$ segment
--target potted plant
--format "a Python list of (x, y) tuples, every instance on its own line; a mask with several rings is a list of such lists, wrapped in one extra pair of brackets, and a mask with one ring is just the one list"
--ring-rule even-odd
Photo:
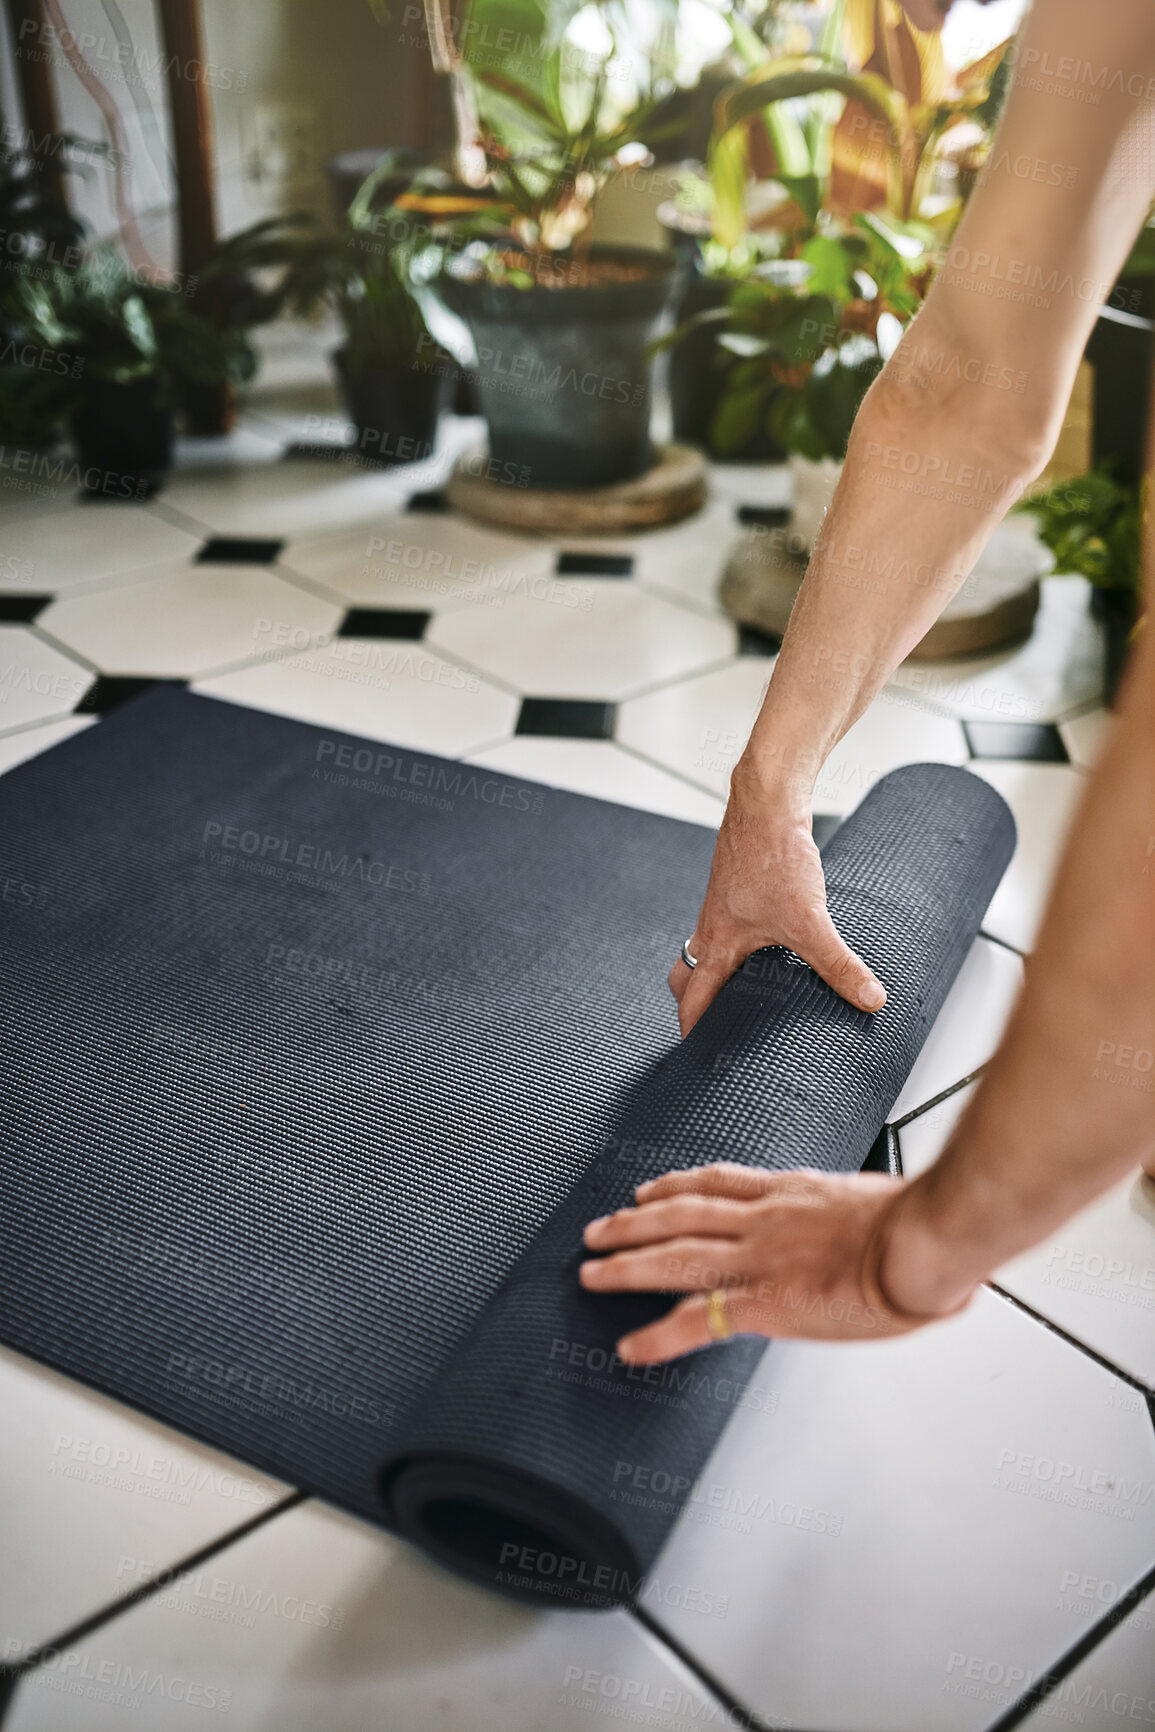
[[(969, 122), (965, 136), (982, 138), (993, 121), (992, 87), (1008, 45), (1004, 44), (951, 79), (946, 73), (939, 37), (917, 31), (891, 0), (848, 0), (827, 18), (816, 53), (771, 53), (745, 26), (735, 23), (735, 42), (749, 70), (719, 93), (715, 106), (715, 125), (705, 175), (685, 181), (682, 201), (710, 236), (696, 248), (698, 275), (684, 298), (670, 366), (677, 436), (693, 438), (717, 456), (783, 455), (767, 422), (747, 426), (740, 439), (730, 419), (743, 402), (742, 376), (725, 342), (711, 344), (710, 319), (724, 327), (735, 284), (752, 275), (769, 284), (768, 257), (786, 261), (826, 254), (863, 212), (884, 219), (890, 233), (917, 241), (914, 253), (925, 253), (934, 237), (949, 234), (961, 210), (961, 199), (934, 194), (943, 141)], [(783, 272), (780, 286), (790, 291), (796, 280)]]
[(392, 202), (399, 191), (416, 187), (428, 197), (444, 197), (448, 176), (408, 165), (404, 153), (386, 152), (363, 183), (336, 229), (330, 228), (311, 213), (293, 213), (264, 220), (224, 241), (205, 274), (211, 283), (220, 285), (232, 304), (234, 321), (247, 325), (266, 322), (286, 311), (309, 317), (328, 305), (340, 319), (344, 338), (331, 357), (346, 410), (356, 430), (356, 450), (368, 460), (386, 463), (413, 461), (428, 455), (435, 441), (438, 419), (457, 378), (452, 360), (432, 337), (411, 280), (412, 260), (430, 234)]
[[(440, 209), (452, 238), (436, 288), (447, 307), (465, 322), (474, 343), (478, 392), (489, 430), (491, 474), (517, 475), (538, 488), (604, 486), (635, 478), (655, 461), (650, 435), (652, 363), (646, 351), (676, 285), (677, 261), (671, 253), (591, 243), (590, 228), (596, 197), (611, 171), (639, 156), (670, 122), (663, 104), (658, 59), (632, 39), (627, 56), (619, 52), (608, 9), (597, 14), (602, 32), (598, 48), (578, 47), (570, 31), (575, 8), (555, 0), (470, 0), (457, 49), (447, 21), (439, 37), (444, 66), (455, 77), (466, 152), (490, 196), (486, 209)], [(398, 204), (413, 210), (432, 208), (422, 199), (404, 195)], [(501, 40), (517, 42), (517, 54), (494, 52)]]
[(1141, 582), (1141, 546), (1146, 484), (1143, 480), (1121, 480), (1102, 467), (1073, 479), (1064, 481), (1021, 502), (1017, 509), (1034, 517), (1040, 539), (1055, 556), (1055, 569), (1061, 573), (1075, 573), (1086, 577), (1092, 586), (1092, 608), (1103, 621), (1105, 640), (1105, 693), (1108, 704), (1113, 704), (1126, 655), (1137, 628)]
[[(57, 440), (72, 397), (78, 361), (59, 352), (54, 342), (45, 343), (45, 333), (57, 334), (42, 273), (65, 269), (80, 259), (84, 227), (69, 211), (60, 192), (60, 167), (70, 165), (67, 150), (79, 141), (62, 134), (43, 140), (44, 157), (0, 142), (0, 227), (6, 255), (0, 278), (0, 444), (28, 448), (50, 447)], [(0, 138), (13, 136), (0, 114)]]
[(187, 297), (177, 286), (139, 281), (113, 252), (100, 250), (88, 256), (74, 272), (58, 271), (48, 281), (42, 340), (77, 360), (80, 369), (71, 410), (71, 431), (82, 469), (98, 477), (89, 490), (123, 498), (153, 489), (171, 464), (174, 414), (190, 388), (241, 382), (251, 377), (256, 365), (255, 353), (242, 330), (223, 328), (190, 307)]

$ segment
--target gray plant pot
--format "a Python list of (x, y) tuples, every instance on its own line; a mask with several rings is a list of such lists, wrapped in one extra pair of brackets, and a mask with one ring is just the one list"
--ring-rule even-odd
[(633, 282), (584, 287), (516, 287), (446, 275), (438, 286), (446, 305), (469, 325), (477, 357), (474, 379), (488, 428), (493, 472), (515, 479), (518, 485), (544, 488), (605, 486), (633, 479), (651, 467), (656, 457), (651, 440), (652, 363), (644, 353), (675, 290), (678, 260), (647, 248), (592, 247), (591, 258), (645, 264), (647, 275)]

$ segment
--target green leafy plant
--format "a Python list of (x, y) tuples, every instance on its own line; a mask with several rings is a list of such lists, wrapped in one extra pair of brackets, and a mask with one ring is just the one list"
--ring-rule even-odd
[(243, 331), (223, 327), (192, 308), (186, 295), (174, 286), (137, 280), (114, 251), (99, 249), (88, 255), (75, 271), (58, 270), (40, 281), (32, 329), (38, 341), (74, 359), (77, 380), (95, 379), (124, 384), (155, 380), (159, 402), (175, 408), (192, 387), (244, 382), (255, 372), (256, 354)]
[(1104, 468), (1098, 468), (1078, 477), (1062, 482), (1022, 502), (1017, 509), (1034, 516), (1041, 541), (1054, 553), (1057, 572), (1083, 575), (1097, 588), (1138, 593), (1141, 582), (1141, 535), (1145, 502), (1143, 486), (1120, 483)]
[[(679, 123), (670, 54), (662, 52), (662, 39), (643, 47), (626, 4), (599, 4), (600, 48), (582, 48), (566, 36), (581, 7), (572, 0), (468, 0), (460, 24), (458, 46), (452, 22), (436, 0), (427, 5), (436, 68), (452, 75), (458, 95), (458, 123), (467, 171), (487, 197), (447, 203), (408, 197), (400, 202), (408, 208), (434, 210), (484, 244), (473, 249), (486, 274), (521, 285), (543, 280), (538, 261), (566, 251), (589, 230), (596, 199), (615, 167), (676, 131)], [(524, 258), (509, 258), (511, 237)]]
[(715, 327), (725, 381), (710, 428), (711, 445), (723, 456), (738, 450), (765, 427), (786, 451), (812, 459), (843, 458), (855, 414), (872, 381), (918, 307), (930, 275), (930, 256), (918, 235), (864, 212), (846, 229), (829, 224), (804, 242), (796, 259), (757, 265), (731, 287), (725, 305), (697, 314), (662, 340), (662, 347), (679, 342), (692, 328)]
[[(336, 310), (345, 334), (346, 363), (354, 370), (413, 367), (419, 360), (427, 365), (434, 353), (424, 314), (411, 286), (414, 257), (431, 247), (431, 230), (422, 230), (410, 211), (380, 199), (381, 190), (397, 180), (398, 160), (388, 152), (365, 181), (340, 225), (334, 230), (308, 211), (269, 218), (223, 241), (201, 280), (221, 289), (237, 323), (254, 326), (286, 312), (309, 317), (326, 305)], [(432, 199), (445, 199), (448, 178), (432, 170), (411, 175), (410, 188)]]

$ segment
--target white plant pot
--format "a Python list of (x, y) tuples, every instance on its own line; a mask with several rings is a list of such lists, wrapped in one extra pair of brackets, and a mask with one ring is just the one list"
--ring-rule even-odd
[(809, 551), (814, 545), (831, 502), (843, 467), (842, 461), (824, 457), (816, 462), (792, 453), (787, 459), (794, 486), (794, 498), (790, 527), (792, 537)]

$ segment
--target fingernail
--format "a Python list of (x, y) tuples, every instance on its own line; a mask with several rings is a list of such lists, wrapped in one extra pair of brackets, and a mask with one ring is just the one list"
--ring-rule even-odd
[(633, 1357), (633, 1350), (631, 1342), (629, 1338), (624, 1338), (617, 1343), (616, 1351), (619, 1359), (629, 1364)]
[(609, 1217), (599, 1217), (592, 1220), (587, 1224), (585, 1231), (587, 1235), (594, 1230), (605, 1224)]
[(886, 997), (885, 989), (877, 979), (872, 979), (863, 986), (860, 993), (860, 1004), (863, 1009), (873, 1011), (881, 1007), (885, 1001)]
[(592, 1278), (594, 1271), (600, 1268), (600, 1262), (597, 1260), (590, 1260), (582, 1263), (579, 1267), (579, 1278), (585, 1283)]
[(645, 1181), (637, 1186), (634, 1193), (636, 1197), (640, 1197), (653, 1188), (655, 1181)]

